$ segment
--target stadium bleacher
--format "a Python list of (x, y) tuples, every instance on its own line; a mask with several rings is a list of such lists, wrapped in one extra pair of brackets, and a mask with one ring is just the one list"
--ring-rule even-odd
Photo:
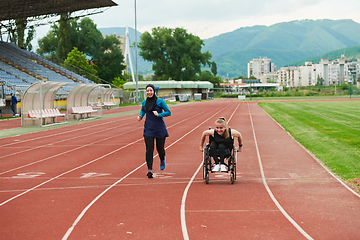
[[(5, 85), (4, 94), (9, 94), (15, 91), (23, 93), (31, 84), (37, 81), (50, 81), (75, 83), (95, 83), (89, 80), (82, 76), (81, 76), (40, 56), (31, 52), (21, 49), (14, 44), (0, 41), (0, 80)], [(66, 91), (62, 90), (61, 94), (66, 94)]]

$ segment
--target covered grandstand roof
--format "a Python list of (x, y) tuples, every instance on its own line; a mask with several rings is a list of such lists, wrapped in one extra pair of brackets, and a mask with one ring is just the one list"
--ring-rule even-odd
[[(170, 88), (179, 89), (184, 88), (182, 89), (195, 88), (213, 88), (213, 84), (207, 81), (196, 81), (198, 82), (190, 81), (180, 81), (170, 80), (168, 81), (139, 81), (138, 84), (138, 88), (141, 89), (145, 89), (146, 86), (150, 83), (154, 85), (156, 87), (160, 87), (158, 88), (163, 89)], [(124, 84), (124, 89), (130, 88), (135, 89), (136, 83), (134, 82), (128, 82)]]
[(82, 10), (114, 6), (118, 5), (111, 0), (0, 0), (0, 21), (39, 16), (53, 14), (72, 12)]

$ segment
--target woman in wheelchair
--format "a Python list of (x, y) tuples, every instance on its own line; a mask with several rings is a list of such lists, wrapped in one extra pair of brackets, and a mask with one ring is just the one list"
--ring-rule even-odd
[(221, 117), (215, 121), (215, 130), (210, 129), (204, 131), (201, 137), (200, 146), (200, 151), (203, 151), (204, 147), (204, 143), (207, 135), (209, 136), (210, 154), (213, 158), (215, 162), (215, 165), (212, 171), (215, 172), (223, 171), (227, 172), (226, 166), (224, 160), (229, 154), (231, 150), (234, 146), (234, 138), (237, 138), (238, 142), (238, 147), (237, 151), (241, 151), (242, 147), (242, 138), (241, 133), (234, 129), (229, 129), (226, 121), (224, 117)]

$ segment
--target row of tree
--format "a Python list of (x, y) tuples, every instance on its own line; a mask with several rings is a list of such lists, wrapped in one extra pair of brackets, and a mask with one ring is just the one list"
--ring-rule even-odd
[(70, 14), (62, 14), (59, 22), (52, 25), (50, 30), (47, 35), (37, 41), (39, 46), (36, 52), (45, 58), (52, 59), (56, 58), (71, 64), (84, 70), (94, 74), (110, 83), (116, 78), (122, 76), (122, 72), (126, 67), (123, 65), (124, 57), (119, 47), (121, 43), (115, 36), (106, 36), (105, 39), (90, 18), (83, 18), (79, 21), (78, 19), (70, 19)]
[[(37, 41), (39, 46), (37, 53), (49, 59), (57, 58), (98, 76), (108, 82), (113, 82), (117, 85), (129, 78), (123, 74), (124, 66), (124, 57), (120, 48), (121, 43), (116, 37), (111, 35), (104, 37), (90, 18), (74, 19), (70, 19), (70, 14), (62, 14), (59, 22), (51, 26), (51, 29), (46, 36)], [(140, 48), (140, 54), (144, 59), (153, 63), (154, 76), (151, 80), (166, 80), (170, 79), (179, 80), (193, 80), (210, 81), (216, 85), (220, 85), (221, 79), (216, 76), (217, 72), (216, 63), (210, 61), (212, 56), (208, 51), (203, 53), (201, 51), (204, 42), (200, 38), (189, 33), (185, 29), (179, 28), (174, 29), (157, 27), (152, 29), (152, 33), (146, 32), (141, 35), (141, 39), (137, 46)], [(211, 71), (206, 71), (202, 72), (200, 67), (208, 65)]]

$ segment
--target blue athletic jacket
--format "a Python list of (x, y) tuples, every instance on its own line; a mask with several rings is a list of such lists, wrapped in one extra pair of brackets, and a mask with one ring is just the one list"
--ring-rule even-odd
[(159, 98), (158, 97), (155, 106), (153, 110), (158, 112), (160, 116), (156, 117), (152, 111), (148, 112), (145, 107), (146, 100), (143, 101), (140, 113), (140, 117), (144, 117), (146, 113), (146, 119), (144, 125), (144, 131), (143, 135), (146, 136), (154, 137), (159, 138), (167, 137), (169, 136), (163, 117), (166, 117), (171, 115), (171, 113), (168, 107), (163, 99)]
[(11, 104), (14, 105), (16, 105), (18, 101), (17, 100), (16, 96), (14, 96), (16, 95), (12, 96), (11, 100)]

